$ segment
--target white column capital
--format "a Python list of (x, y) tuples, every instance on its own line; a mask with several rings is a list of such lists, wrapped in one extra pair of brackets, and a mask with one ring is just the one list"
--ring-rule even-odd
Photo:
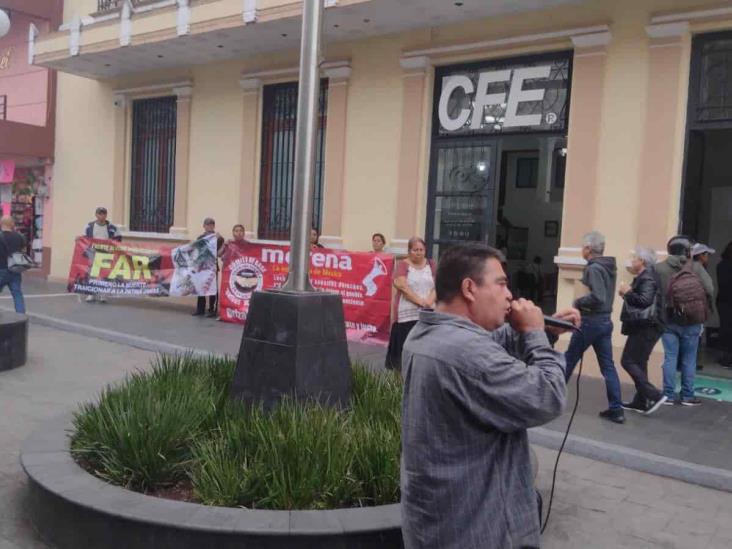
[(689, 21), (682, 21), (680, 22), (653, 24), (646, 26), (645, 30), (648, 36), (653, 39), (667, 38), (671, 38), (683, 36), (689, 32)]
[(347, 80), (350, 78), (352, 71), (350, 65), (343, 65), (337, 66), (324, 68), (323, 72), (325, 76), (329, 79), (336, 80)]
[(125, 108), (127, 104), (128, 100), (126, 95), (122, 94), (114, 94), (113, 97), (113, 103), (114, 107), (119, 108)]
[(404, 70), (415, 71), (425, 72), (431, 65), (430, 58), (426, 56), (410, 56), (406, 57), (400, 57), (400, 65)]
[(612, 34), (609, 30), (595, 33), (571, 36), (571, 40), (575, 48), (586, 48), (603, 47), (609, 45), (612, 39)]
[(178, 97), (178, 101), (184, 100), (188, 100), (192, 97), (193, 91), (193, 86), (179, 86), (172, 89), (173, 93)]
[(245, 92), (252, 92), (259, 91), (262, 86), (262, 80), (258, 78), (241, 78), (239, 81), (239, 85), (241, 89)]

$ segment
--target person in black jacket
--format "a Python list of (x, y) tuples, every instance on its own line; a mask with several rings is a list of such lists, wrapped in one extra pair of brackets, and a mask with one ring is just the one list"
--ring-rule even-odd
[(621, 364), (635, 382), (636, 394), (631, 402), (623, 404), (623, 408), (648, 415), (658, 410), (668, 398), (648, 380), (647, 365), (651, 352), (661, 336), (662, 330), (659, 320), (657, 295), (659, 286), (653, 267), (656, 261), (655, 251), (638, 246), (631, 260), (630, 272), (636, 276), (630, 285), (623, 283), (618, 291), (624, 302), (620, 318), (622, 323), (622, 333), (628, 336), (621, 359)]
[(720, 365), (726, 368), (732, 368), (732, 241), (725, 248), (722, 254), (720, 263), (717, 266), (717, 277), (718, 291), (716, 303), (720, 319), (719, 341), (722, 348), (723, 354), (719, 361)]

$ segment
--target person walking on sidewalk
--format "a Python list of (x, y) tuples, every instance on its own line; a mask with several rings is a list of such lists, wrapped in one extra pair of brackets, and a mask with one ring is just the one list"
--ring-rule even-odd
[(724, 249), (716, 270), (717, 274), (718, 293), (716, 303), (720, 319), (719, 338), (720, 345), (722, 346), (722, 355), (719, 360), (719, 364), (726, 368), (732, 368), (732, 241)]
[(638, 246), (631, 259), (630, 272), (635, 275), (631, 285), (623, 283), (618, 291), (624, 302), (620, 318), (622, 325), (622, 333), (628, 336), (621, 358), (621, 364), (635, 382), (636, 393), (631, 402), (622, 404), (624, 409), (636, 411), (648, 415), (658, 410), (668, 398), (648, 380), (647, 371), (648, 360), (653, 349), (661, 336), (662, 330), (659, 324), (658, 305), (658, 284), (653, 267), (656, 262), (656, 255), (653, 250)]
[[(566, 402), (563, 355), (552, 348), (546, 335), (542, 310), (525, 299), (513, 300), (498, 250), (477, 243), (452, 246), (442, 255), (436, 274), (436, 309), (419, 311), (419, 320), (404, 345), (403, 372), (401, 491), (402, 530), (405, 549), (459, 549), (538, 548), (540, 544), (540, 519), (530, 460), (527, 429), (547, 423), (561, 414)], [(579, 324), (579, 312), (570, 309), (554, 316)]]
[[(218, 284), (218, 275), (219, 267), (217, 262), (217, 293), (213, 295), (209, 296), (208, 303), (209, 301), (208, 313), (206, 313), (206, 296), (198, 296), (196, 310), (191, 316), (206, 316), (209, 318), (217, 318)], [(219, 256), (224, 244), (224, 238), (216, 232), (215, 221), (212, 217), (206, 217), (203, 222), (204, 233), (200, 235), (196, 240), (200, 240), (212, 235), (216, 235), (217, 245), (217, 257)]]
[(661, 338), (664, 350), (663, 376), (664, 394), (668, 399), (667, 404), (673, 404), (676, 400), (675, 388), (677, 364), (680, 360), (682, 385), (679, 403), (685, 406), (697, 406), (702, 403), (694, 394), (697, 352), (704, 323), (708, 317), (714, 293), (713, 281), (700, 262), (696, 262), (691, 259), (692, 242), (688, 237), (680, 235), (670, 239), (667, 245), (668, 258), (654, 268), (658, 276), (661, 320), (664, 330)]
[[(110, 240), (121, 241), (122, 237), (117, 227), (108, 221), (107, 217), (108, 213), (105, 207), (99, 206), (95, 212), (95, 220), (90, 222), (86, 225), (84, 233), (86, 237), (101, 240)], [(106, 299), (105, 295), (101, 294), (90, 294), (84, 300), (89, 303), (96, 301), (104, 303)]]
[(3, 216), (0, 220), (0, 293), (7, 285), (13, 298), (15, 311), (22, 314), (26, 312), (25, 308), (24, 297), (22, 291), (22, 274), (19, 272), (13, 272), (8, 269), (8, 259), (12, 254), (23, 251), (26, 245), (25, 238), (19, 233), (15, 231), (15, 224), (12, 216)]
[(621, 388), (617, 371), (613, 361), (612, 340), (613, 324), (610, 317), (615, 294), (617, 271), (615, 258), (603, 256), (605, 248), (605, 237), (599, 231), (592, 231), (583, 237), (582, 257), (588, 262), (583, 273), (582, 282), (589, 290), (588, 294), (575, 300), (574, 305), (582, 314), (581, 332), (573, 332), (566, 354), (566, 381), (570, 378), (575, 367), (586, 350), (592, 346), (598, 361), (606, 386), (606, 391), (609, 407), (598, 414), (601, 418), (620, 424), (625, 422), (624, 412), (622, 407)]

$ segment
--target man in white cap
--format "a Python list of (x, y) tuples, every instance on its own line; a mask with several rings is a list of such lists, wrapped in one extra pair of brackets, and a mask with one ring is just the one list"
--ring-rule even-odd
[(711, 255), (717, 251), (703, 243), (697, 243), (693, 245), (691, 253), (693, 260), (699, 262), (706, 270), (708, 267), (708, 263)]

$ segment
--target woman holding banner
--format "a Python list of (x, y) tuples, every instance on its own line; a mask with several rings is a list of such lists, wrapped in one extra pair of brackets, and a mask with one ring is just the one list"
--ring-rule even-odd
[(235, 251), (237, 247), (241, 246), (247, 243), (245, 237), (246, 233), (245, 228), (242, 224), (235, 224), (232, 229), (232, 234), (233, 238), (226, 241), (226, 243), (219, 249), (219, 256), (223, 259), (226, 257), (229, 251)]
[(397, 290), (396, 303), (396, 321), (392, 325), (385, 365), (387, 369), (401, 370), (401, 357), (403, 345), (409, 333), (417, 322), (420, 309), (433, 307), (436, 297), (434, 283), (435, 266), (433, 261), (426, 258), (426, 243), (421, 237), (412, 237), (408, 243), (408, 256), (397, 264), (394, 275), (394, 286)]

